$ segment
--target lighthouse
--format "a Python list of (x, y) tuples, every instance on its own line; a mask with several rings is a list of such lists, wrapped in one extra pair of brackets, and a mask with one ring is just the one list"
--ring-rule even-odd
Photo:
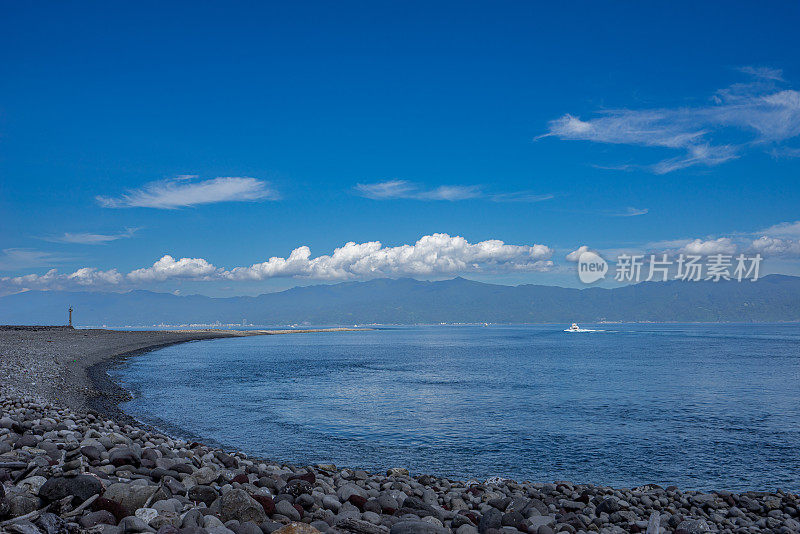
[(70, 305), (68, 309), (69, 315), (69, 327), (72, 327), (72, 317), (73, 307)]

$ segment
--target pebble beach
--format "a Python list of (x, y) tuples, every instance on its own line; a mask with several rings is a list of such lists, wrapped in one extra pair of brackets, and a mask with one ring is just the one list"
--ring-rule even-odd
[(175, 438), (136, 423), (116, 406), (129, 395), (111, 381), (105, 371), (110, 366), (139, 353), (172, 344), (233, 336), (296, 333), (300, 331), (188, 331), (128, 332), (105, 330), (76, 330), (66, 327), (0, 327), (0, 530), (26, 534), (92, 532), (107, 534), (148, 533), (171, 534), (319, 534), (551, 534), (557, 532), (737, 533), (770, 532), (785, 534), (800, 532), (800, 496), (779, 490), (734, 493), (723, 490), (705, 493), (655, 485), (632, 488), (616, 488), (559, 481), (515, 481), (496, 477), (488, 480), (453, 480), (409, 471), (405, 466), (390, 466), (378, 473), (327, 464), (298, 467)]

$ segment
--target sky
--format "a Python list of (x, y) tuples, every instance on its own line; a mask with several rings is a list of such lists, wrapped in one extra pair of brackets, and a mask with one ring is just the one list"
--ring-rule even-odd
[(800, 55), (796, 54), (800, 4), (743, 2), (622, 3), (618, 2), (402, 2), (270, 2), (4, 3), (0, 26), (0, 295), (33, 289), (124, 291), (138, 289), (224, 296), (265, 293), (298, 285), (407, 276), (420, 279), (467, 278), (506, 284), (532, 283), (581, 287), (570, 253), (585, 247), (612, 261), (619, 252), (764, 255), (763, 271), (800, 275)]

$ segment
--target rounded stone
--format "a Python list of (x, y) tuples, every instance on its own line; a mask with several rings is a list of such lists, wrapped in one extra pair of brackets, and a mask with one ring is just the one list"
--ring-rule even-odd
[(279, 501), (275, 506), (275, 510), (277, 514), (283, 515), (287, 517), (293, 521), (298, 521), (301, 519), (300, 514), (294, 507), (292, 504), (287, 501)]
[(72, 494), (74, 504), (80, 504), (92, 496), (103, 492), (103, 485), (99, 479), (90, 475), (78, 475), (71, 477), (53, 477), (46, 481), (40, 488), (38, 493), (40, 498), (47, 502), (51, 502), (58, 501)]
[(251, 521), (257, 524), (266, 520), (267, 516), (264, 509), (260, 503), (255, 500), (246, 492), (240, 489), (232, 489), (221, 496), (219, 502), (220, 515), (223, 521), (227, 521), (235, 519), (241, 522)]

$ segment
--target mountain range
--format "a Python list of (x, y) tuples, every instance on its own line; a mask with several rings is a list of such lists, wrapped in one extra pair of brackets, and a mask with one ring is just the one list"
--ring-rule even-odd
[(647, 282), (611, 289), (593, 287), (582, 289), (537, 285), (504, 286), (458, 278), (442, 281), (420, 281), (412, 279), (389, 279), (298, 287), (284, 291), (256, 296), (217, 298), (196, 295), (184, 296), (139, 290), (122, 293), (96, 292), (30, 291), (0, 298), (0, 324), (65, 324), (68, 306), (73, 306), (76, 325), (147, 326), (158, 324), (241, 324), (243, 320), (258, 325), (312, 324), (317, 325), (448, 323), (556, 323), (618, 321), (689, 322), (751, 322), (800, 321), (800, 277), (771, 275), (757, 281), (687, 282)]

